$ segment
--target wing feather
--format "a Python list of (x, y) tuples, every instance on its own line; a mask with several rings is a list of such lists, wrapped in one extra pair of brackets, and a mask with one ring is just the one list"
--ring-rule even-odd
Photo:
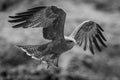
[[(9, 18), (18, 19), (16, 18), (20, 19), (18, 18), (28, 17), (32, 15), (33, 14), (28, 14), (24, 15), (19, 15), (13, 16), (9, 16)], [(9, 21), (11, 21), (10, 19)]]
[(93, 54), (94, 54), (93, 45), (91, 38), (90, 36), (89, 38), (89, 48), (92, 53)]
[(84, 35), (85, 34), (81, 33), (81, 37), (75, 37), (77, 38), (81, 41), (77, 41), (77, 42), (79, 45), (80, 47), (82, 44), (84, 39)]
[[(26, 25), (26, 23), (28, 24), (23, 27), (22, 25), (20, 26), (19, 27), (27, 28), (28, 27), (36, 27), (37, 25), (37, 28), (39, 24), (39, 27), (48, 27), (48, 26), (53, 24), (54, 20), (56, 19), (58, 15), (53, 12), (51, 8), (51, 6), (46, 7), (45, 6), (41, 7), (37, 7), (30, 9), (29, 9), (25, 12), (18, 13), (17, 12), (15, 16), (8, 16), (13, 19), (11, 20), (7, 20), (12, 23), (21, 22), (24, 22)], [(15, 26), (14, 26), (12, 27), (15, 28), (19, 28)], [(19, 23), (16, 25), (21, 24)]]
[[(81, 46), (80, 43), (82, 44), (84, 42), (83, 50), (84, 49), (85, 51), (88, 45), (91, 52), (92, 53), (94, 54), (94, 50), (93, 47), (95, 46), (99, 52), (100, 51), (101, 51), (100, 45), (101, 43), (104, 47), (106, 47), (106, 43), (105, 45), (104, 41), (107, 41), (102, 33), (104, 30), (101, 28), (102, 27), (95, 22), (91, 21), (86, 21), (82, 23), (72, 32), (73, 33), (69, 36), (75, 39), (77, 44), (80, 46)], [(100, 44), (98, 44), (99, 42)]]
[(101, 38), (99, 34), (96, 34), (96, 36), (100, 43), (105, 47), (108, 47), (106, 45)]
[(93, 42), (96, 47), (98, 50), (99, 51), (101, 51), (101, 48), (100, 48), (98, 43), (95, 37), (93, 37)]
[(96, 23), (96, 25), (98, 28), (99, 29), (104, 32), (104, 31), (100, 26), (100, 25)]
[(46, 39), (50, 40), (61, 39), (59, 38), (64, 39), (64, 25), (66, 17), (66, 12), (65, 14), (64, 10), (61, 9), (56, 7), (57, 6), (39, 6), (41, 7), (37, 7), (29, 9), (27, 11), (19, 13), (15, 13), (17, 14), (14, 16), (8, 16), (12, 19), (11, 20), (7, 20), (11, 23), (18, 23), (15, 25), (11, 27), (16, 28), (21, 28), (19, 27), (26, 28), (32, 27), (33, 28), (39, 27), (43, 27), (43, 37)]
[(107, 41), (99, 29), (97, 29), (98, 34), (99, 34), (104, 41)]
[(31, 15), (36, 12), (38, 12), (33, 10), (31, 11), (27, 10), (29, 11), (18, 13), (16, 13), (16, 16), (22, 16), (27, 15)]
[(21, 23), (20, 23), (16, 25), (15, 25), (12, 27), (18, 28), (22, 26), (24, 27), (22, 28), (26, 28), (25, 25), (26, 27), (27, 23), (23, 22)]
[(43, 9), (47, 7), (45, 6), (41, 6), (37, 7), (34, 7), (27, 10), (31, 11), (35, 10), (33, 11)]
[(85, 51), (87, 47), (87, 35), (86, 33), (85, 38), (84, 49)]
[(15, 23), (24, 21), (24, 20), (28, 18), (26, 17), (22, 17), (22, 18), (11, 20), (8, 21), (11, 23)]

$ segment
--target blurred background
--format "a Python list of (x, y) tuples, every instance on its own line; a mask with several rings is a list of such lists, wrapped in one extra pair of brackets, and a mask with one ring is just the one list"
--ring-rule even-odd
[[(58, 79), (63, 80), (120, 80), (120, 4), (120, 0), (0, 0), (0, 80), (47, 80), (45, 79), (54, 80)], [(31, 58), (31, 57), (27, 56), (24, 52), (19, 49), (15, 47), (15, 44), (26, 45), (30, 44), (34, 45), (37, 44), (46, 43), (47, 41), (43, 39), (42, 33), (42, 29), (21, 29), (23, 28), (18, 29), (14, 29), (12, 28), (13, 24), (8, 23), (9, 18), (8, 16), (16, 15), (14, 14), (20, 12), (27, 10), (26, 9), (38, 6), (42, 6), (40, 5), (54, 5), (58, 7), (63, 9), (67, 14), (65, 26), (65, 35), (69, 35), (79, 24), (86, 20), (92, 20), (100, 24), (103, 29), (106, 31), (102, 34), (104, 34), (107, 40), (106, 45), (107, 43), (108, 48), (101, 48), (104, 50), (101, 52), (95, 51), (96, 54), (93, 57), (89, 51), (83, 51), (82, 47), (75, 46), (72, 50), (66, 52), (60, 57), (59, 64), (62, 68), (61, 73), (50, 73), (50, 72), (46, 70), (46, 64), (40, 64), (40, 62)]]

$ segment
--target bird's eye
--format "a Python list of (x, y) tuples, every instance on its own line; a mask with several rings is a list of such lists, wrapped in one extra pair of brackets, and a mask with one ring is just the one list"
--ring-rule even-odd
[(70, 43), (74, 41), (71, 40), (66, 41)]

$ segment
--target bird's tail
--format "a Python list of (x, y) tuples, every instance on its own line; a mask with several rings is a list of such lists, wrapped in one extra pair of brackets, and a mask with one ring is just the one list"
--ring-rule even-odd
[(48, 64), (48, 68), (50, 66), (58, 66), (58, 62), (54, 62), (54, 59), (55, 61), (57, 56), (53, 54), (48, 54), (44, 55), (43, 52), (47, 47), (50, 42), (42, 45), (16, 45), (16, 46), (25, 52), (27, 52), (25, 53), (33, 58), (33, 59), (40, 60), (40, 62), (46, 62)]
[(42, 56), (43, 57), (42, 53), (43, 55), (42, 51), (47, 47), (47, 44), (42, 44), (44, 45), (16, 45), (16, 46), (25, 52), (26, 52), (27, 55), (30, 56), (35, 59), (40, 60), (41, 60)]

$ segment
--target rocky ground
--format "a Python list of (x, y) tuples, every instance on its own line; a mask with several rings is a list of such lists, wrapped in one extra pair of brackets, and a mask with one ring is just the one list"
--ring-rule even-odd
[[(120, 80), (120, 27), (119, 29), (120, 23), (120, 4), (119, 6), (120, 2), (119, 0), (0, 0), (0, 80), (45, 80), (49, 79), (50, 80), (59, 80), (57, 79), (64, 80)], [(67, 15), (65, 27), (65, 35), (69, 35), (77, 25), (79, 25), (81, 22), (89, 19), (95, 21), (100, 24), (105, 31), (104, 34), (107, 40), (106, 45), (107, 43), (108, 48), (101, 48), (104, 50), (101, 52), (97, 52), (96, 50), (96, 54), (92, 56), (89, 51), (84, 52), (81, 47), (76, 46), (71, 50), (63, 54), (60, 59), (60, 63), (58, 64), (63, 68), (60, 70), (56, 70), (52, 71), (51, 69), (46, 70), (46, 64), (41, 64), (40, 66), (40, 62), (32, 59), (28, 56), (22, 51), (14, 46), (16, 44), (39, 44), (47, 42), (43, 39), (42, 34), (42, 29), (12, 29), (11, 26), (14, 25), (7, 22), (9, 20), (8, 16), (13, 15), (17, 12), (23, 11), (31, 7), (37, 6), (41, 5), (55, 5), (59, 7), (60, 7), (66, 11)]]

